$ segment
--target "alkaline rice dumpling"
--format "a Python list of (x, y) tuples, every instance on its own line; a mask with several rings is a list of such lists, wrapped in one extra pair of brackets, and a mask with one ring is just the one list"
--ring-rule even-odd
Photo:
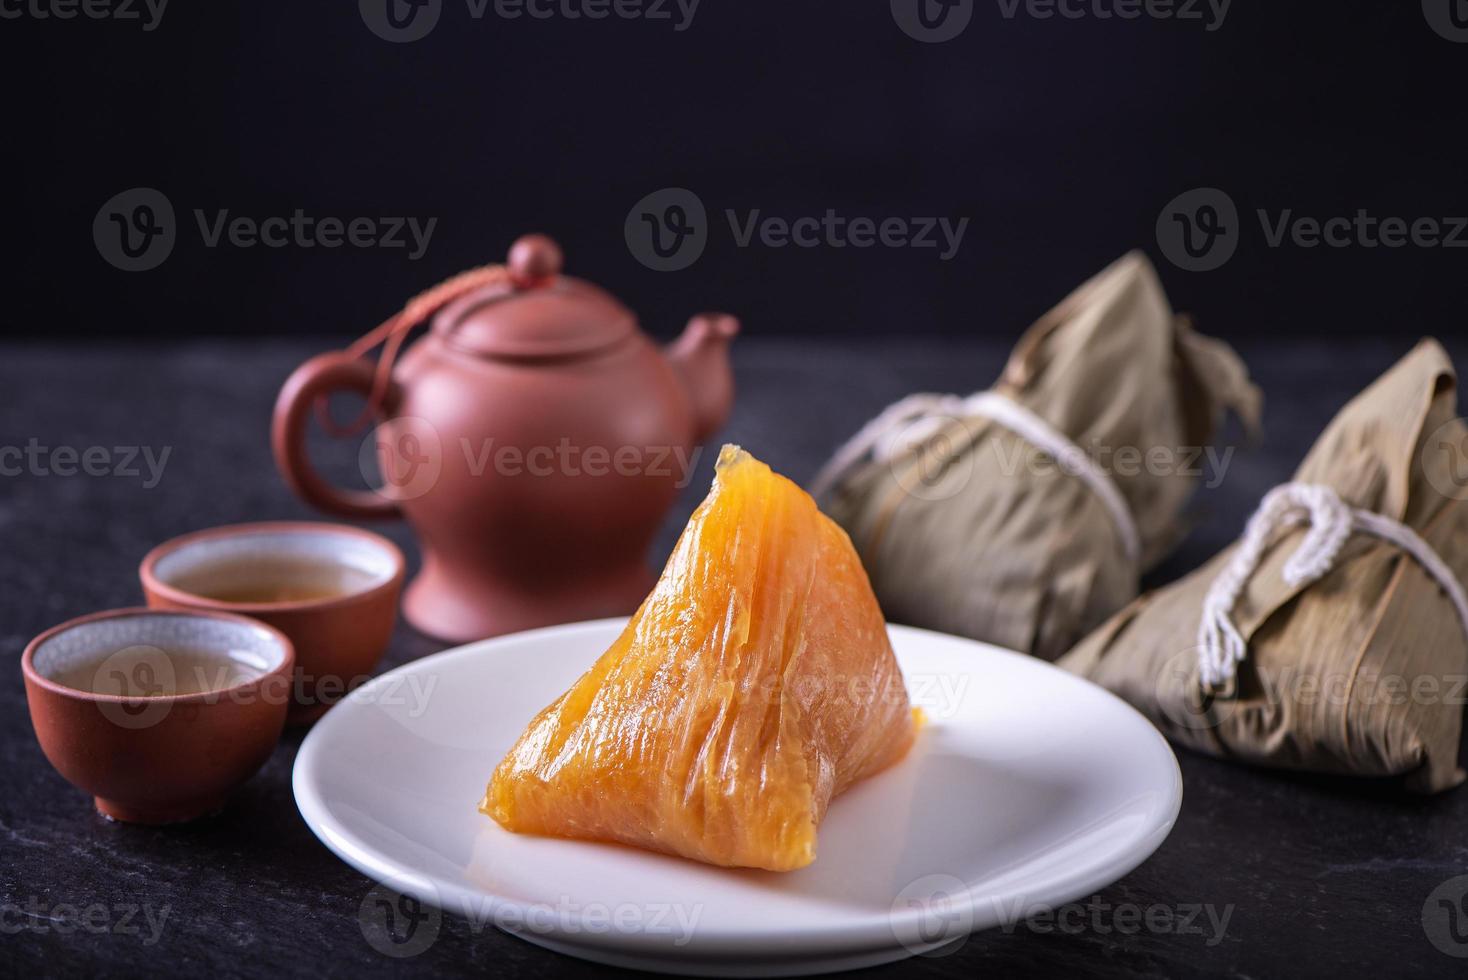
[(967, 636), (1053, 660), (1138, 593), (1140, 575), (1171, 551), (1184, 530), (1179, 514), (1205, 471), (1218, 429), (1230, 410), (1256, 430), (1262, 400), (1241, 361), (1227, 345), (1198, 334), (1172, 311), (1149, 260), (1135, 251), (1110, 266), (1040, 319), (1020, 341), (995, 388), (970, 398), (918, 394), (891, 407), (848, 442), (817, 479), (812, 490), (857, 546), (887, 616), (897, 621)]
[(1278, 768), (1400, 778), (1407, 789), (1436, 793), (1464, 780), (1458, 759), (1468, 661), (1468, 604), (1461, 583), (1468, 570), (1468, 426), (1456, 415), (1455, 374), (1443, 348), (1429, 339), (1344, 407), (1317, 441), (1291, 481), (1268, 494), (1239, 541), (1191, 575), (1132, 604), (1078, 645), (1059, 664), (1107, 687), (1136, 706), (1174, 741), (1214, 755)]
[(903, 758), (914, 741), (916, 723), (881, 613), (850, 540), (801, 489), (737, 447), (724, 447), (712, 490), (691, 518), (654, 590), (616, 641), (570, 689), (538, 715), (496, 769), (480, 808), (510, 831), (624, 843), (716, 864), (786, 871), (815, 860), (817, 829), (833, 796)]

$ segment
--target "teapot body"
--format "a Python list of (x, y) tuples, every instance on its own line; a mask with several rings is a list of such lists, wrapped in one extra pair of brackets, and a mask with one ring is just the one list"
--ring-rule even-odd
[[(422, 569), (405, 591), (404, 616), (428, 635), (459, 643), (540, 626), (634, 612), (652, 585), (647, 553), (657, 530), (698, 459), (696, 447), (726, 420), (734, 396), (727, 347), (740, 325), (723, 313), (695, 315), (679, 339), (664, 351), (653, 344), (624, 306), (591, 283), (561, 275), (560, 248), (542, 235), (518, 239), (505, 266), (486, 266), (450, 279), (419, 296), (348, 350), (315, 357), (291, 374), (278, 398), (271, 433), (276, 462), (288, 483), (304, 500), (339, 516), (362, 519), (404, 516), (416, 530), (422, 549)], [(373, 491), (340, 489), (320, 477), (307, 456), (309, 418), (338, 390), (366, 396), (370, 415), (382, 485)], [(431, 314), (433, 329), (397, 358), (409, 331)], [(362, 354), (381, 344), (381, 361), (375, 364)]]
[(690, 400), (671, 367), (645, 337), (638, 333), (610, 350), (587, 357), (532, 364), (467, 356), (431, 336), (411, 348), (395, 370), (396, 410), (377, 430), (377, 449), (385, 490), (418, 534), (424, 566), (406, 593), (404, 612), (411, 623), (429, 634), (456, 642), (551, 624), (633, 612), (651, 586), (647, 562), (650, 545), (696, 458)]

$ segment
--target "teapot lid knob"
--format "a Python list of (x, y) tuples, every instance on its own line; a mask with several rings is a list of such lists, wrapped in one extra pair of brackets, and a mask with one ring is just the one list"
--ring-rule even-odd
[(528, 289), (544, 285), (561, 273), (563, 261), (562, 253), (556, 242), (544, 234), (530, 234), (515, 240), (509, 252), (507, 264), (512, 282), (518, 289)]

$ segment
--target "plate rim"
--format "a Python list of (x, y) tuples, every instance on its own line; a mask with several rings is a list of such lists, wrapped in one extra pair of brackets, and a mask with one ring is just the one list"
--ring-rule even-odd
[[(372, 880), (456, 915), (468, 917), (467, 909), (482, 908), (490, 925), (499, 908), (526, 909), (527, 903), (453, 882), (443, 882), (435, 875), (401, 865), (340, 826), (309, 780), (331, 735), (353, 712), (340, 710), (355, 699), (366, 700), (375, 689), (397, 682), (399, 676), (437, 662), (463, 658), (509, 642), (532, 641), (544, 635), (621, 628), (631, 617), (619, 616), (543, 627), (470, 642), (406, 662), (365, 682), (314, 724), (300, 743), (292, 769), (291, 788), (298, 810), (311, 832), (337, 857)], [(913, 634), (979, 647), (987, 653), (1025, 662), (1024, 668), (1050, 672), (1101, 697), (1146, 732), (1169, 765), (1165, 816), (1134, 835), (1124, 849), (1105, 862), (1053, 885), (1058, 897), (1048, 907), (1063, 905), (1122, 879), (1151, 857), (1171, 833), (1181, 809), (1183, 785), (1176, 754), (1161, 732), (1129, 703), (1091, 681), (1039, 658), (962, 636), (888, 622), (889, 635)], [(800, 944), (781, 951), (786, 955), (859, 954), (905, 946), (896, 916), (879, 913), (873, 918), (817, 927), (793, 926), (779, 931), (699, 927), (698, 950), (685, 950), (701, 959), (728, 957), (765, 958), (748, 950), (751, 939)], [(637, 929), (568, 935), (554, 930), (544, 935), (500, 928), (512, 936), (543, 946), (550, 943), (622, 954), (668, 953), (661, 942)], [(975, 921), (968, 935), (994, 928), (996, 924), (977, 914), (982, 899), (1000, 900), (1015, 897), (1003, 891), (989, 896), (976, 894), (971, 883), (964, 893), (964, 901)], [(885, 941), (873, 932), (880, 922), (888, 925)], [(933, 946), (946, 945), (957, 937), (947, 936)], [(916, 909), (907, 917), (915, 921), (922, 913)], [(922, 948), (911, 946), (911, 956)]]

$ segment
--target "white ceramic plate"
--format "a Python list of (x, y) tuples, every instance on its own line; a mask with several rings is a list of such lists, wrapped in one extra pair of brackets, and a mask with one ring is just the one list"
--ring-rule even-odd
[[(608, 620), (533, 631), (466, 646), (417, 661), (375, 679), (327, 714), (304, 740), (294, 770), (295, 799), (310, 828), (335, 854), (392, 890), (560, 952), (614, 965), (705, 975), (811, 974), (878, 964), (959, 941), (971, 931), (1014, 922), (1035, 911), (1090, 895), (1134, 869), (1164, 841), (1180, 808), (1181, 784), (1175, 759), (1161, 736), (1134, 710), (1103, 690), (1038, 660), (951, 636), (894, 626), (890, 633), (912, 697), (930, 719), (906, 760), (835, 799), (820, 830), (816, 863), (792, 873), (721, 869), (625, 847), (522, 836), (505, 831), (475, 809), (491, 772), (534, 714), (564, 691), (614, 639), (625, 620)], [(389, 943), (408, 943), (411, 931), (390, 931)]]

